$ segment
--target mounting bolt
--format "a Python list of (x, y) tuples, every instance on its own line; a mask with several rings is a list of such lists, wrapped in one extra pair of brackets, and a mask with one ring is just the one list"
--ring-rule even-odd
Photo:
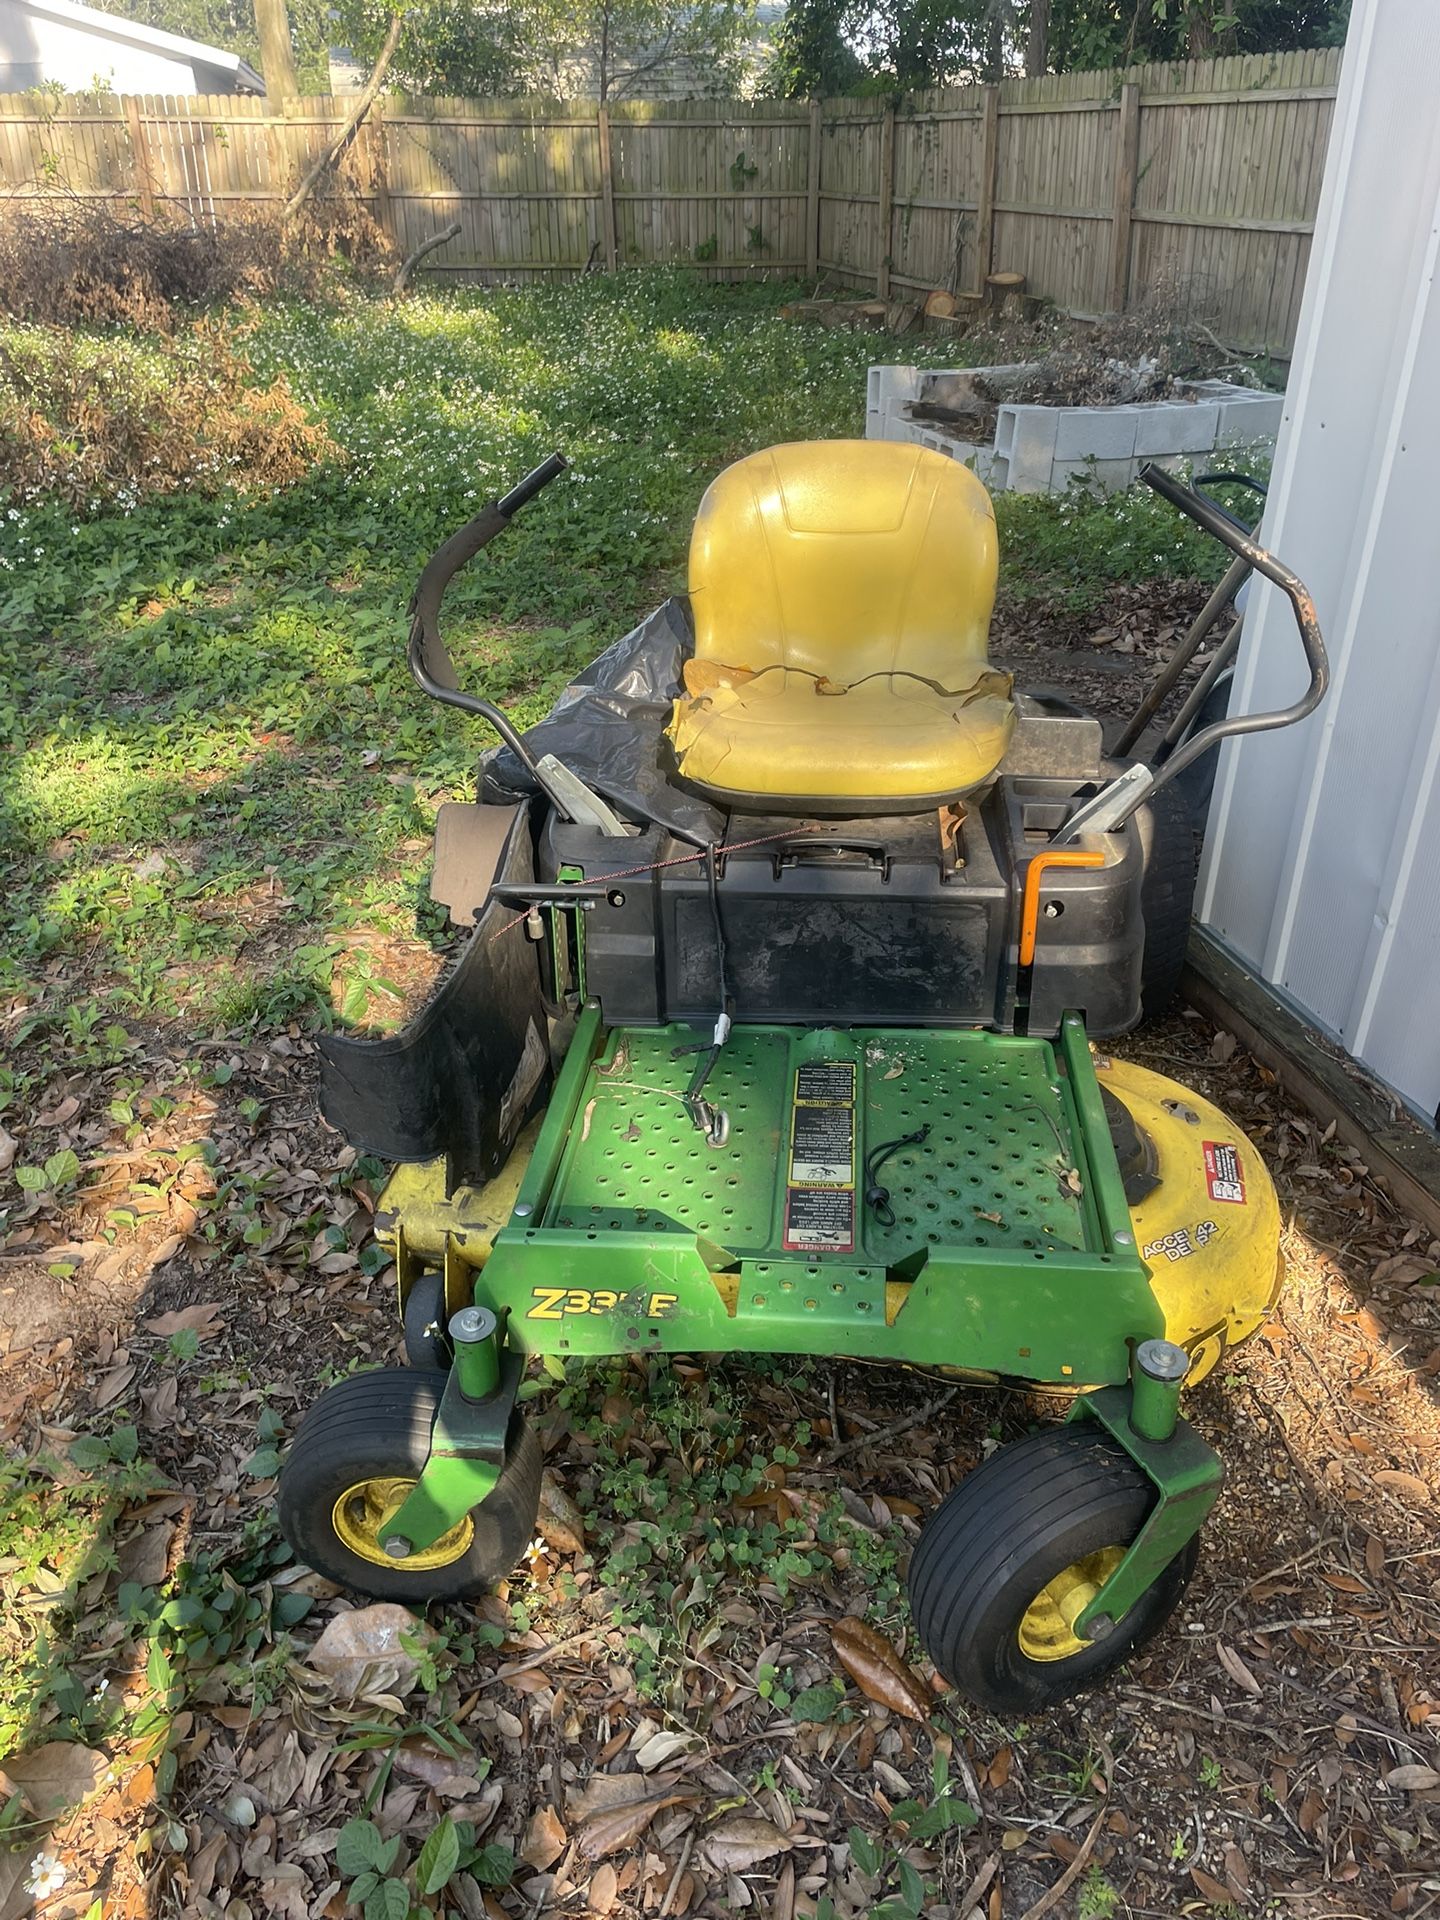
[(1114, 1234), (1113, 1239), (1115, 1245), (1127, 1247), (1134, 1244), (1134, 1235), (1127, 1231), (1119, 1231)]
[(383, 1549), (387, 1557), (398, 1560), (408, 1557), (412, 1550), (411, 1543), (401, 1535), (393, 1535), (385, 1538), (383, 1542)]
[(460, 1310), (450, 1318), (447, 1329), (452, 1340), (462, 1343), (476, 1342), (490, 1338), (496, 1331), (498, 1324), (496, 1315), (490, 1309), (472, 1306)]
[(1109, 1615), (1103, 1613), (1095, 1616), (1088, 1629), (1088, 1637), (1093, 1641), (1104, 1641), (1114, 1630), (1115, 1623)]
[(516, 1205), (513, 1210), (514, 1217), (524, 1219), (531, 1217), (533, 1210), (532, 1203), (522, 1202)]

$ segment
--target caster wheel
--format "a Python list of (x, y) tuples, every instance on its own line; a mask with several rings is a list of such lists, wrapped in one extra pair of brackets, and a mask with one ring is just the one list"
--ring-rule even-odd
[(401, 1562), (387, 1556), (383, 1547), (385, 1523), (412, 1489), (427, 1458), (432, 1426), (444, 1387), (440, 1377), (401, 1367), (356, 1373), (325, 1391), (302, 1421), (282, 1470), (277, 1496), (281, 1529), (300, 1560), (339, 1585), (372, 1598), (416, 1605), (465, 1598), (488, 1590), (511, 1571), (529, 1542), (538, 1508), (543, 1457), (541, 1445), (517, 1409), (511, 1417), (501, 1478), (490, 1495), (436, 1542)]
[(426, 1370), (448, 1370), (453, 1360), (453, 1350), (447, 1332), (443, 1275), (438, 1272), (424, 1272), (414, 1282), (406, 1298), (403, 1314), (403, 1339), (406, 1358), (411, 1367)]
[(1194, 1569), (1199, 1541), (1194, 1539), (1100, 1642), (1076, 1636), (1072, 1623), (1122, 1557), (1152, 1507), (1155, 1492), (1141, 1470), (1110, 1436), (1088, 1422), (1052, 1429), (1003, 1448), (956, 1486), (925, 1527), (912, 1559), (908, 1580), (911, 1610), (919, 1636), (939, 1671), (965, 1694), (1002, 1717), (1044, 1709), (1099, 1681), (1157, 1633), (1176, 1607)]

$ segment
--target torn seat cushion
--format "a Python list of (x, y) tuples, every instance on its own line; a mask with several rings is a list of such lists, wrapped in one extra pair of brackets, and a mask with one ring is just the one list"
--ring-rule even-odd
[(949, 692), (911, 674), (876, 675), (846, 690), (826, 693), (814, 675), (777, 667), (737, 681), (711, 681), (705, 690), (677, 701), (670, 734), (683, 777), (709, 791), (743, 799), (787, 800), (819, 813), (857, 805), (864, 812), (938, 804), (983, 784), (1003, 758), (1015, 724), (1009, 676), (982, 669), (969, 687)]
[(805, 811), (908, 809), (969, 792), (996, 771), (1014, 725), (1009, 678), (988, 668), (986, 649), (998, 567), (993, 513), (986, 490), (968, 469), (930, 450), (888, 442), (836, 441), (786, 444), (738, 461), (716, 478), (701, 504), (690, 549), (690, 590), (696, 646), (668, 730), (682, 780), (717, 798), (785, 803)]

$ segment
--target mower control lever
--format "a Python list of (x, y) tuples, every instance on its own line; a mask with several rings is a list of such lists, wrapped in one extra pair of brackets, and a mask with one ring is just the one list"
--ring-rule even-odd
[(459, 691), (454, 667), (440, 633), (439, 615), (443, 597), (453, 577), (506, 527), (514, 514), (568, 467), (566, 459), (554, 452), (500, 499), (490, 504), (442, 544), (423, 569), (410, 602), (411, 625), (407, 651), (409, 669), (420, 687), (431, 697), (486, 720), (566, 820), (573, 817), (563, 795), (553, 788), (508, 717), (490, 701)]
[(1219, 506), (1150, 462), (1139, 470), (1142, 480), (1254, 570), (1280, 587), (1290, 601), (1310, 673), (1309, 685), (1299, 699), (1284, 709), (1226, 718), (1201, 730), (1171, 755), (1158, 772), (1136, 763), (1081, 805), (1058, 835), (1056, 845), (1066, 845), (1084, 832), (1115, 830), (1155, 793), (1224, 738), (1290, 726), (1311, 714), (1323, 698), (1330, 680), (1327, 654), (1311, 595), (1296, 573), (1258, 543)]

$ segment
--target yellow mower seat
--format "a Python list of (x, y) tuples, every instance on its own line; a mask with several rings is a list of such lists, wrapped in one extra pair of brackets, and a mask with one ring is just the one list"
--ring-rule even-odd
[(887, 442), (835, 441), (786, 444), (743, 459), (719, 474), (701, 502), (690, 547), (690, 590), (697, 640), (668, 729), (682, 779), (722, 799), (820, 813), (914, 810), (956, 798), (984, 783), (1003, 759), (1014, 725), (1010, 678), (988, 667), (986, 647), (996, 582), (997, 552), (993, 513), (986, 490), (968, 469), (930, 450)]

